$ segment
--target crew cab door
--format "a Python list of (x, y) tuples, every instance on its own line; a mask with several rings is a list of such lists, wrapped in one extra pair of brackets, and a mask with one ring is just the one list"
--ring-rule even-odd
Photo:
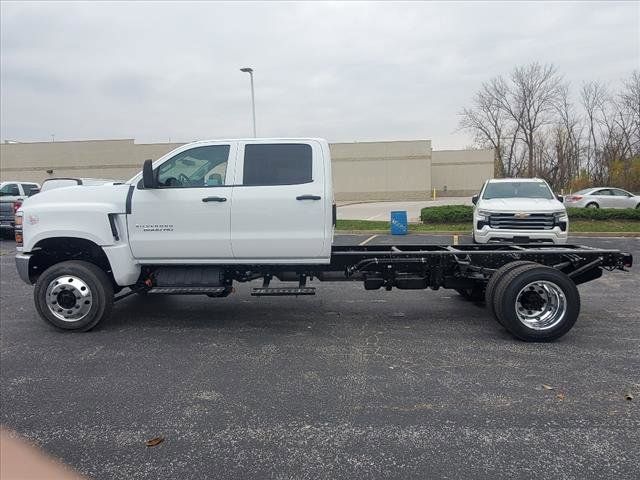
[(236, 149), (235, 142), (223, 143), (206, 143), (176, 151), (169, 157), (154, 164), (154, 173), (158, 188), (144, 189), (141, 181), (136, 185), (131, 200), (131, 212), (128, 218), (129, 240), (134, 257), (143, 260), (228, 259), (232, 257), (230, 237), (231, 187)]
[(327, 211), (328, 194), (325, 190), (324, 158), (320, 144), (313, 141), (283, 141), (278, 143), (261, 141), (239, 143), (238, 159), (231, 211), (231, 233), (233, 254), (236, 259), (272, 262), (283, 261), (310, 262), (327, 255), (326, 242), (326, 224), (331, 221), (331, 210)]

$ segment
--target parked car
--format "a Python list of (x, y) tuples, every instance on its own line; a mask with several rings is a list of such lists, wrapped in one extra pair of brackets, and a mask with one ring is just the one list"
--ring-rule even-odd
[(491, 179), (485, 182), (479, 195), (473, 196), (474, 209), (473, 240), (477, 243), (487, 243), (493, 241), (503, 241), (519, 243), (538, 242), (566, 243), (569, 223), (567, 213), (561, 197), (557, 197), (543, 179), (532, 178), (530, 179)]
[(18, 200), (23, 201), (27, 197), (31, 195), (31, 191), (35, 189), (40, 189), (40, 185), (34, 182), (5, 181), (5, 182), (0, 183), (0, 200), (7, 201), (16, 201)]
[(3, 236), (13, 234), (14, 228), (14, 222), (15, 212), (21, 207), (23, 200), (35, 192), (39, 191), (40, 185), (32, 182), (8, 181), (0, 183), (0, 232)]
[(578, 191), (572, 194), (565, 196), (564, 203), (566, 207), (589, 208), (640, 208), (640, 196), (618, 188), (598, 187), (594, 187)]
[(81, 185), (92, 186), (104, 185), (107, 184), (121, 183), (123, 182), (110, 179), (86, 178), (64, 177), (60, 177), (58, 178), (49, 178), (44, 181), (40, 190), (42, 192), (58, 188)]

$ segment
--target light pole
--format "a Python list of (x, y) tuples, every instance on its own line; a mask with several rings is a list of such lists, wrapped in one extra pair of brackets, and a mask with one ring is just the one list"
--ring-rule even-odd
[(255, 139), (256, 135), (256, 124), (255, 105), (254, 86), (253, 73), (253, 69), (249, 67), (245, 67), (240, 69), (241, 72), (249, 73), (250, 77), (251, 87), (252, 111), (253, 117), (253, 135)]

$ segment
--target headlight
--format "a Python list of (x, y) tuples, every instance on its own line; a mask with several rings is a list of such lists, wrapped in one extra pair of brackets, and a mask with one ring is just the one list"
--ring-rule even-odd
[(475, 212), (477, 220), (488, 220), (489, 216), (490, 216), (491, 212), (484, 210), (479, 209)]
[(558, 211), (553, 213), (554, 217), (555, 217), (556, 221), (568, 221), (568, 217), (567, 212), (563, 210), (564, 211)]

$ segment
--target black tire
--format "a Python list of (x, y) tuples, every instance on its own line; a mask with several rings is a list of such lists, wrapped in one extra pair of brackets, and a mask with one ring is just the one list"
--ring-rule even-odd
[[(88, 331), (110, 315), (113, 306), (114, 292), (112, 282), (103, 270), (94, 264), (84, 261), (73, 260), (59, 263), (50, 267), (41, 274), (36, 283), (34, 291), (34, 298), (36, 309), (41, 318), (51, 325), (62, 330), (79, 331)], [(85, 316), (77, 320), (64, 320), (57, 317), (49, 307), (47, 290), (56, 279), (65, 276), (71, 276), (83, 282), (88, 287), (91, 297), (91, 303)], [(79, 306), (69, 308), (80, 308)]]
[(585, 208), (592, 208), (599, 209), (599, 205), (597, 203), (593, 202), (586, 204)]
[(640, 209), (640, 203), (638, 203), (635, 208), (636, 209)]
[(499, 323), (502, 324), (495, 314), (494, 299), (494, 294), (498, 284), (504, 277), (508, 273), (515, 269), (524, 265), (539, 265), (534, 262), (521, 260), (511, 262), (504, 265), (493, 273), (488, 282), (485, 289), (485, 303), (490, 312)]
[(464, 299), (475, 302), (479, 302), (484, 301), (485, 296), (484, 295), (484, 289), (480, 287), (472, 287), (474, 288), (462, 289), (456, 289), (456, 292), (461, 295)]
[[(556, 340), (566, 334), (574, 325), (577, 320), (580, 310), (580, 297), (576, 285), (567, 275), (560, 271), (550, 267), (539, 265), (523, 265), (506, 274), (495, 290), (494, 297), (495, 315), (508, 331), (515, 337), (528, 342), (544, 342)], [(526, 305), (523, 300), (525, 295), (530, 294), (537, 296), (536, 302), (544, 298), (536, 292), (543, 293), (542, 281), (546, 287), (564, 297), (555, 310), (549, 298), (538, 306), (534, 306), (528, 313), (533, 315), (537, 309), (548, 309), (550, 313), (547, 326), (537, 323), (538, 328), (527, 325), (521, 316), (526, 313)]]

